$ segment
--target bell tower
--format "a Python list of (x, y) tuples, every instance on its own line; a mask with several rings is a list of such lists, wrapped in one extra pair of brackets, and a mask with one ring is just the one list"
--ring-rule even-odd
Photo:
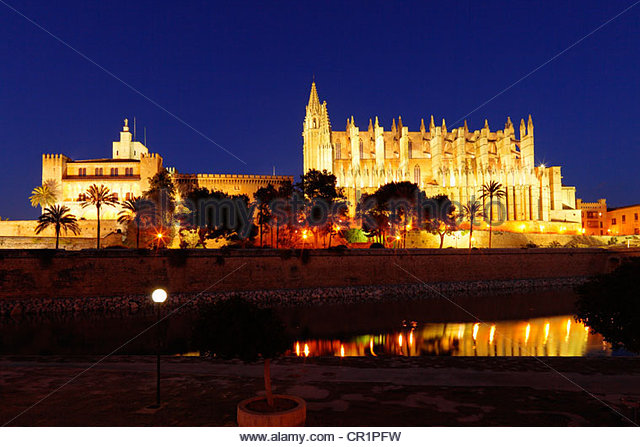
[(312, 85), (308, 104), (306, 107), (306, 114), (303, 125), (303, 173), (307, 173), (311, 169), (321, 170), (333, 171), (333, 151), (331, 143), (331, 127), (327, 110), (326, 102), (320, 103), (315, 82)]

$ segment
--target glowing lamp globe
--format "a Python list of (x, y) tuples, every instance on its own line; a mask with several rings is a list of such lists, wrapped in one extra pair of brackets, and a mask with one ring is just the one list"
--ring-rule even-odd
[(152, 300), (156, 303), (163, 303), (167, 298), (167, 292), (163, 289), (157, 289), (153, 291), (152, 296)]

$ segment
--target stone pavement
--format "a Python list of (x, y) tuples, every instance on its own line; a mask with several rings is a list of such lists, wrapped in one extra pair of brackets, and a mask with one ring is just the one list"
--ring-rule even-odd
[[(397, 358), (286, 358), (275, 363), (272, 372), (275, 392), (301, 395), (308, 403), (308, 425), (325, 426), (417, 426), (630, 425), (618, 412), (628, 417), (633, 415), (619, 403), (622, 396), (638, 400), (640, 396), (640, 358), (514, 358)], [(98, 357), (39, 356), (35, 357), (0, 357), (0, 424), (36, 426), (230, 426), (235, 424), (236, 403), (262, 390), (262, 364), (213, 361), (196, 357), (162, 357), (163, 408), (155, 411), (146, 410), (146, 406), (155, 400), (155, 358), (151, 356), (114, 356), (95, 366), (17, 418), (13, 418), (79, 373), (91, 366)]]

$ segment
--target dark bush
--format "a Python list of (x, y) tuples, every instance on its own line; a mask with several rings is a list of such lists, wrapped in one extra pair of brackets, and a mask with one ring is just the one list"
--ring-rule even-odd
[(289, 348), (289, 341), (286, 336), (284, 325), (271, 309), (264, 309), (238, 297), (205, 305), (202, 309), (194, 327), (194, 346), (202, 353), (207, 353), (223, 359), (231, 359), (236, 358), (246, 362), (250, 362), (260, 359), (273, 359), (283, 354)]
[(615, 349), (623, 347), (633, 352), (640, 353), (640, 283), (638, 279), (640, 275), (640, 259), (627, 259), (611, 273), (597, 276), (577, 288), (579, 297), (576, 303), (577, 313), (577, 319), (596, 332), (600, 333)]
[(376, 242), (375, 242), (371, 244), (369, 248), (372, 249), (383, 249), (385, 248), (383, 244)]

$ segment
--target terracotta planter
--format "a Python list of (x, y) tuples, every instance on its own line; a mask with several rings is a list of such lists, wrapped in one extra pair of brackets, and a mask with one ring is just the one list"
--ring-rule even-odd
[(268, 412), (257, 411), (251, 408), (252, 404), (266, 402), (266, 397), (262, 396), (246, 399), (239, 403), (237, 407), (237, 421), (239, 426), (244, 427), (296, 427), (305, 425), (306, 417), (306, 402), (302, 399), (296, 396), (274, 394), (275, 401), (282, 400), (287, 401), (296, 405), (292, 408), (280, 411)]

